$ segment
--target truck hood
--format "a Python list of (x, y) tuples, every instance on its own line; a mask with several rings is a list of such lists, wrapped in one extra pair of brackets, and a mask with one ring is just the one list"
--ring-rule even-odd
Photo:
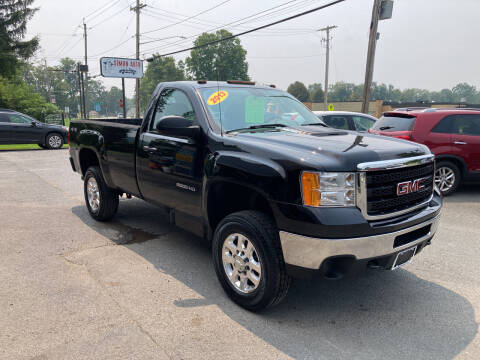
[(298, 167), (315, 169), (321, 171), (355, 171), (358, 163), (404, 158), (422, 155), (431, 153), (426, 146), (409, 141), (364, 133), (340, 130), (315, 126), (304, 126), (300, 127), (289, 127), (273, 129), (257, 129), (246, 132), (242, 131), (230, 134), (226, 137), (242, 150), (249, 153), (267, 157), (273, 161), (289, 163), (291, 169), (295, 163)]

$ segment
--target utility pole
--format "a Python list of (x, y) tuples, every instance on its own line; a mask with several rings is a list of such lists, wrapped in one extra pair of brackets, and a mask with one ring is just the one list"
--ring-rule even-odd
[(84, 98), (86, 98), (87, 103), (84, 103), (84, 111), (85, 111), (84, 115), (87, 120), (88, 118), (88, 111), (87, 107), (88, 99), (88, 69), (87, 42), (87, 30), (85, 22), (83, 22), (84, 38), (84, 64), (87, 68), (87, 70), (85, 73), (82, 72), (82, 79), (84, 74), (85, 74), (85, 80), (84, 84), (85, 89), (84, 94)]
[(371, 85), (373, 77), (374, 61), (377, 41), (379, 37), (379, 33), (377, 32), (378, 26), (378, 21), (381, 20), (390, 19), (392, 16), (393, 4), (393, 0), (374, 0), (370, 28), (366, 68), (363, 94), (362, 113), (368, 114), (371, 91)]
[(328, 104), (328, 95), (327, 97), (328, 89), (328, 83), (329, 63), (330, 34), (330, 30), (337, 28), (337, 26), (327, 26), (327, 27), (317, 30), (320, 31), (325, 31), (326, 33), (326, 57), (325, 78), (325, 82), (324, 87), (325, 85), (324, 96), (324, 110), (327, 110)]
[[(140, 54), (140, 10), (147, 5), (143, 4), (140, 4), (140, 0), (136, 0), (136, 6), (131, 8), (131, 10), (136, 12), (136, 59), (139, 60)], [(140, 117), (139, 95), (139, 91), (140, 79), (136, 78), (135, 94), (136, 100), (136, 118)]]

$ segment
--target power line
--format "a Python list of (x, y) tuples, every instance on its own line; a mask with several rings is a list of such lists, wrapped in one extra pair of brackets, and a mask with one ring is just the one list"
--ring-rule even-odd
[(220, 3), (212, 7), (202, 11), (194, 15), (190, 16), (185, 19), (172, 24), (168, 25), (152, 30), (142, 33), (144, 34), (158, 31), (177, 25), (189, 20), (192, 19), (196, 18), (198, 16), (208, 12), (221, 6), (231, 1), (232, 0), (225, 0)]
[(326, 8), (337, 4), (346, 0), (336, 0), (326, 4), (303, 12), (268, 24), (249, 30), (233, 35), (217, 40), (216, 40), (200, 45), (172, 52), (147, 58), (146, 60), (150, 62), (154, 60), (155, 57), (173, 55), (179, 53), (204, 47), (224, 41), (247, 34), (278, 24), (312, 13)]
[(114, 18), (115, 16), (124, 11), (130, 7), (130, 5), (127, 5), (129, 6), (123, 8), (117, 12), (103, 20), (90, 27), (89, 29), (92, 29)]
[[(303, 0), (298, 3), (295, 3), (300, 0), (291, 0), (284, 3), (248, 16), (226, 24), (222, 24), (212, 29), (206, 30), (204, 32), (213, 32), (220, 29), (225, 28), (231, 25), (234, 25), (230, 27), (236, 28), (240, 25), (249, 23), (257, 21), (263, 17), (272, 15), (281, 11), (283, 13), (287, 10), (293, 7), (300, 8), (304, 7), (319, 0)], [(149, 49), (146, 52), (168, 48), (174, 46), (178, 44), (182, 44), (187, 42), (191, 39), (199, 36), (201, 33), (188, 37), (185, 41), (180, 40), (161, 46)], [(242, 21), (244, 23), (236, 24)], [(274, 29), (269, 31), (275, 31)]]
[[(114, 1), (110, 3), (111, 4), (105, 7), (97, 9), (99, 10), (97, 11), (102, 10), (102, 11), (90, 18), (87, 20), (90, 22), (101, 15), (106, 14), (104, 13), (122, 0), (114, 0)], [(84, 21), (85, 20), (89, 17), (95, 13), (96, 12), (93, 12), (88, 15), (84, 17)]]
[[(225, 24), (223, 24), (214, 28), (205, 31), (208, 32), (212, 32), (219, 29), (229, 26), (244, 20), (254, 17), (258, 15), (286, 5), (290, 3), (292, 3), (297, 1), (299, 0), (289, 0), (289, 1), (265, 10), (259, 12), (245, 17), (235, 21)], [(173, 42), (172, 45), (175, 44), (185, 43), (187, 41), (192, 38), (194, 38), (202, 34), (197, 34), (187, 38), (186, 41), (181, 41)], [(161, 47), (161, 48), (170, 47), (168, 46), (163, 46), (165, 47)]]

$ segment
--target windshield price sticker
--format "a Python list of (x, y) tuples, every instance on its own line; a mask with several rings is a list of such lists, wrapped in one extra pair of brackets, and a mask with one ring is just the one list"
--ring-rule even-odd
[(229, 95), (227, 91), (222, 90), (216, 92), (209, 96), (208, 101), (207, 100), (208, 105), (215, 105), (225, 100), (228, 96)]

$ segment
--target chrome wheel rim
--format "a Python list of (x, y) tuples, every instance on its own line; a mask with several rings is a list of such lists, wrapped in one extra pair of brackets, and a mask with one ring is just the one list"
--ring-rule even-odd
[(252, 242), (245, 236), (239, 233), (235, 233), (228, 236), (224, 241), (222, 248), (222, 257), (223, 267), (228, 279), (235, 289), (242, 293), (250, 293), (254, 291), (258, 288), (262, 274), (262, 268), (259, 255)]
[(62, 140), (61, 140), (60, 136), (56, 135), (54, 135), (49, 138), (49, 143), (50, 147), (55, 148), (59, 148), (61, 145)]
[(87, 185), (87, 196), (89, 204), (91, 210), (95, 212), (98, 211), (100, 204), (100, 197), (98, 185), (96, 180), (92, 177), (91, 176), (88, 180)]
[(435, 182), (436, 186), (441, 190), (439, 191), (445, 192), (449, 190), (454, 186), (455, 180), (455, 174), (453, 170), (447, 167), (441, 167), (435, 170)]

